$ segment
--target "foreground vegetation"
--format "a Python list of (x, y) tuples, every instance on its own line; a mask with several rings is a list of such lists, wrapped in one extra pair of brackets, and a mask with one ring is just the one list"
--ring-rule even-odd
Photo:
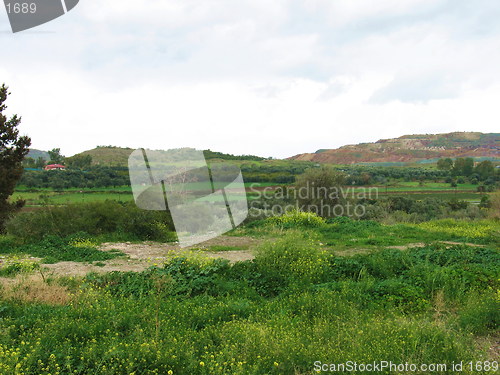
[[(420, 364), (481, 363), (481, 369), (463, 373), (493, 373), (483, 366), (497, 359), (498, 349), (493, 349), (499, 333), (500, 313), (499, 221), (466, 222), (438, 221), (414, 225), (385, 226), (375, 222), (344, 219), (325, 220), (312, 214), (292, 213), (283, 217), (257, 222), (238, 231), (269, 239), (255, 250), (255, 260), (230, 264), (224, 259), (205, 259), (200, 255), (173, 258), (162, 266), (155, 266), (143, 272), (114, 272), (106, 274), (90, 274), (82, 278), (48, 278), (44, 281), (33, 276), (14, 290), (5, 284), (0, 305), (0, 374), (313, 374), (315, 361), (331, 363), (387, 361)], [(359, 243), (372, 249), (368, 252), (345, 256), (348, 249), (359, 249)], [(411, 247), (402, 249), (387, 246), (405, 242)], [(414, 237), (426, 243), (411, 248)], [(449, 240), (463, 241), (461, 244), (442, 243)]]

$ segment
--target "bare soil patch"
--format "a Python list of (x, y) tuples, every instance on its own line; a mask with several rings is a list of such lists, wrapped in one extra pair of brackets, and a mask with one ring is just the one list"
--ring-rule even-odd
[[(204, 256), (211, 258), (223, 258), (233, 262), (249, 260), (254, 258), (252, 248), (261, 241), (248, 237), (236, 237), (222, 236), (191, 247), (183, 248), (176, 244), (152, 242), (134, 243), (129, 242), (117, 243), (105, 243), (100, 246), (101, 251), (119, 250), (125, 254), (127, 258), (118, 258), (103, 262), (86, 263), (66, 261), (53, 264), (43, 264), (42, 267), (50, 273), (56, 275), (64, 275), (83, 276), (90, 272), (103, 273), (114, 271), (129, 271), (140, 272), (154, 265), (161, 264), (173, 256), (198, 252)], [(235, 250), (219, 251), (210, 251), (210, 246), (223, 246), (236, 249)], [(239, 246), (243, 250), (237, 250)]]

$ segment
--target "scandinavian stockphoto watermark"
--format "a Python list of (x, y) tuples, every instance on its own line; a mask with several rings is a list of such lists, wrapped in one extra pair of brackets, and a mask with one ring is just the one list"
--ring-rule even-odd
[[(281, 215), (291, 210), (311, 212), (323, 217), (345, 216), (353, 218), (363, 218), (366, 213), (366, 206), (360, 202), (364, 200), (377, 200), (379, 196), (379, 191), (377, 187), (373, 187), (315, 186), (314, 182), (308, 182), (304, 185), (296, 188), (292, 186), (285, 186), (260, 188), (259, 184), (251, 184), (250, 191), (255, 198), (250, 203), (250, 208), (254, 209), (249, 211), (249, 216), (253, 217), (257, 217), (261, 215), (261, 209), (268, 216), (274, 216)], [(275, 203), (280, 201), (287, 202), (293, 202), (287, 204)]]
[(235, 228), (245, 220), (248, 214), (248, 207), (245, 188), (241, 170), (234, 165), (222, 162), (208, 166), (202, 151), (188, 148), (163, 151), (137, 149), (130, 156), (128, 162), (131, 185), (136, 205), (144, 210), (166, 210), (170, 212), (181, 247), (190, 246), (218, 236)]
[(36, 27), (58, 18), (71, 10), (79, 3), (79, 0), (28, 0), (24, 1), (12, 0), (4, 0), (4, 3), (12, 30), (15, 33)]

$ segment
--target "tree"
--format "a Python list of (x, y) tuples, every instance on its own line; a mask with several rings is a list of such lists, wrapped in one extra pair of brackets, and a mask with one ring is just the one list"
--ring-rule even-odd
[(305, 211), (314, 212), (323, 217), (342, 216), (347, 216), (344, 210), (346, 200), (344, 196), (343, 187), (346, 180), (346, 175), (330, 167), (323, 166), (319, 168), (312, 168), (305, 171), (302, 175), (298, 176), (295, 186), (296, 191), (297, 201), (301, 209)]
[(43, 169), (44, 168), (46, 164), (46, 160), (42, 157), (38, 157), (35, 164), (36, 168), (41, 169)]
[(470, 176), (473, 172), (474, 166), (474, 162), (472, 158), (456, 158), (452, 170), (452, 174), (455, 176)]
[(469, 176), (473, 173), (474, 167), (474, 162), (473, 158), (469, 158), (465, 158), (465, 159), (463, 171), (463, 175), (465, 176)]
[(89, 169), (92, 163), (92, 156), (90, 155), (76, 155), (65, 159), (65, 161), (67, 165), (67, 167), (74, 169)]
[(48, 152), (50, 160), (49, 164), (60, 164), (63, 162), (64, 158), (64, 156), (62, 156), (60, 152), (60, 148), (54, 148)]
[(34, 159), (30, 157), (26, 157), (23, 161), (23, 166), (26, 168), (35, 168), (35, 159)]
[(437, 163), (437, 168), (440, 170), (444, 170), (448, 171), (452, 168), (453, 164), (453, 162), (451, 158), (441, 158), (443, 159), (439, 159)]
[(23, 172), (22, 162), (29, 151), (29, 147), (31, 144), (31, 139), (26, 136), (19, 136), (19, 131), (17, 128), (21, 122), (21, 117), (14, 115), (8, 119), (4, 112), (7, 108), (5, 103), (9, 95), (8, 87), (3, 84), (0, 88), (0, 231), (4, 231), (6, 221), (12, 213), (21, 208), (25, 202), (19, 200), (13, 203), (8, 201), (9, 197), (13, 194), (15, 187)]
[(480, 162), (475, 168), (475, 172), (479, 175), (481, 180), (484, 180), (490, 177), (494, 176), (495, 170), (495, 169), (492, 162), (487, 160)]

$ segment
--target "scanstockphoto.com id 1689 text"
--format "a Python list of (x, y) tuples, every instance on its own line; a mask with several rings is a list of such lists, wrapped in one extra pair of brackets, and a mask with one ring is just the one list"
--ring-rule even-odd
[(313, 369), (315, 373), (330, 372), (340, 373), (349, 372), (365, 372), (370, 373), (387, 372), (385, 371), (400, 373), (441, 373), (450, 372), (448, 373), (473, 372), (484, 373), (486, 372), (497, 373), (499, 369), (499, 361), (473, 361), (465, 362), (465, 361), (446, 363), (423, 363), (419, 364), (413, 363), (395, 363), (391, 361), (381, 361), (375, 361), (366, 363), (362, 363), (354, 361), (347, 361), (343, 363), (324, 363), (320, 361), (315, 361)]

